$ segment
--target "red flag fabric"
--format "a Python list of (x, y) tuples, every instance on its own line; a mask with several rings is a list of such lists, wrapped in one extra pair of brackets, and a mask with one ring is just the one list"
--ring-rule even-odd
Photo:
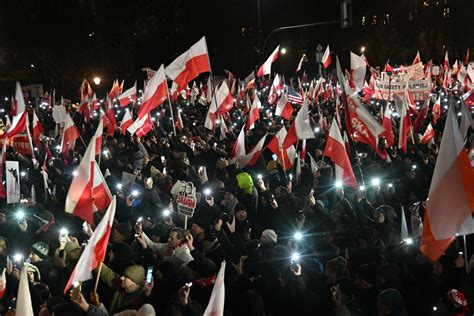
[(141, 137), (145, 135), (154, 128), (153, 127), (153, 126), (150, 114), (146, 114), (143, 118), (137, 118), (133, 124), (129, 126), (128, 130), (131, 134), (131, 135), (135, 134), (139, 137)]
[(291, 105), (286, 96), (286, 94), (283, 94), (280, 99), (278, 103), (276, 108), (275, 113), (276, 116), (280, 116), (286, 119), (286, 120), (290, 120), (291, 117), (294, 111), (293, 107)]
[(36, 112), (33, 112), (33, 142), (36, 147), (39, 147), (40, 145), (40, 134), (43, 133), (43, 128), (37, 116)]
[(260, 112), (261, 103), (257, 95), (255, 95), (255, 97), (250, 109), (249, 114), (249, 116), (246, 124), (245, 127), (247, 131), (254, 128), (254, 123), (258, 120), (260, 119)]
[(264, 145), (266, 138), (267, 135), (264, 135), (259, 141), (252, 149), (249, 153), (244, 156), (239, 157), (237, 158), (238, 162), (238, 166), (239, 168), (243, 168), (247, 166), (252, 166), (256, 164), (263, 150)]
[(74, 149), (75, 145), (75, 141), (80, 137), (80, 134), (74, 122), (69, 114), (67, 112), (66, 117), (64, 129), (61, 146), (61, 152), (66, 159), (69, 155), (69, 150), (70, 150)]
[(232, 108), (234, 104), (234, 99), (230, 92), (228, 87), (225, 81), (224, 80), (217, 92), (215, 97), (217, 101), (217, 114), (221, 115), (229, 112)]
[(419, 51), (417, 51), (417, 53), (412, 63), (412, 65), (414, 65), (421, 62), (421, 59)]
[(181, 115), (181, 109), (178, 110), (178, 111), (176, 123), (176, 128), (179, 128), (177, 129), (182, 130), (184, 127), (183, 121)]
[(96, 156), (101, 154), (103, 131), (103, 120), (99, 120), (99, 123), (94, 136), (95, 138), (96, 145), (95, 150), (95, 154)]
[(436, 124), (438, 119), (440, 118), (441, 114), (441, 103), (440, 96), (438, 96), (438, 98), (435, 103), (432, 109), (432, 115), (433, 123)]
[(142, 100), (142, 104), (137, 112), (138, 118), (142, 119), (145, 115), (161, 105), (166, 99), (168, 94), (167, 89), (167, 85), (165, 71), (163, 64), (161, 66), (158, 70), (153, 76), (148, 83), (144, 92)]
[(244, 156), (246, 151), (245, 150), (245, 127), (242, 127), (242, 128), (233, 146), (232, 151), (232, 155), (233, 157), (237, 157)]
[(392, 111), (391, 111), (389, 106), (386, 106), (383, 118), (382, 125), (385, 130), (380, 134), (380, 136), (385, 138), (387, 143), (388, 148), (389, 147), (393, 146), (395, 142), (394, 140), (394, 136), (392, 124), (391, 115)]
[(327, 69), (330, 65), (332, 61), (330, 52), (329, 45), (328, 45), (323, 55), (322, 59), (322, 63), (325, 69)]
[(112, 108), (109, 108), (108, 112), (107, 110), (107, 117), (108, 121), (107, 128), (107, 134), (112, 137), (114, 136), (116, 128), (117, 128), (117, 123), (116, 121), (114, 112)]
[(283, 148), (287, 148), (294, 144), (299, 139), (304, 139), (315, 138), (314, 133), (311, 127), (308, 108), (308, 103), (305, 97), (303, 105), (298, 112), (296, 116), (294, 121), (290, 127), (290, 128), (283, 144)]
[(124, 107), (131, 103), (136, 101), (137, 97), (137, 93), (136, 82), (135, 82), (134, 86), (129, 89), (117, 97), (118, 102), (119, 102), (121, 107)]
[(408, 136), (412, 127), (412, 125), (406, 102), (402, 102), (402, 105), (399, 130), (398, 148), (402, 150), (406, 155), (407, 152), (407, 144)]
[(421, 252), (434, 261), (438, 260), (456, 236), (472, 233), (473, 221), (472, 214), (474, 210), (474, 170), (471, 166), (467, 152), (464, 147), (464, 141), (459, 130), (453, 107), (449, 108), (445, 126), (427, 200), (423, 230), (420, 248)]
[(349, 158), (345, 149), (344, 142), (340, 133), (340, 131), (335, 118), (334, 117), (331, 125), (329, 134), (324, 152), (324, 156), (328, 157), (332, 160), (335, 165), (335, 171), (336, 181), (340, 181), (344, 185), (349, 186), (355, 189), (357, 188), (357, 183)]
[(21, 132), (25, 130), (27, 122), (26, 119), (26, 112), (21, 112), (21, 113), (13, 117), (12, 123), (6, 133), (6, 138), (10, 138)]
[(1, 276), (0, 277), (0, 299), (2, 299), (5, 292), (7, 283), (6, 276), (6, 269), (4, 268)]
[(423, 106), (416, 117), (416, 118), (413, 124), (413, 129), (415, 133), (416, 133), (420, 132), (424, 124), (424, 121), (427, 115), (429, 106), (429, 102), (430, 98), (428, 98), (425, 102)]
[(116, 199), (114, 196), (104, 216), (94, 231), (89, 241), (77, 263), (72, 273), (64, 290), (65, 295), (73, 283), (80, 282), (92, 279), (92, 271), (99, 266), (100, 262), (104, 261), (107, 251), (107, 247), (112, 228), (115, 215), (116, 205)]
[(434, 139), (435, 135), (435, 132), (430, 122), (426, 129), (422, 137), (420, 142), (423, 144), (427, 144), (431, 141), (430, 140)]
[(287, 136), (287, 131), (285, 127), (283, 126), (278, 132), (270, 141), (267, 146), (268, 149), (275, 154), (283, 167), (285, 171), (290, 170), (292, 167), (292, 162), (289, 157), (287, 149), (284, 149), (283, 145), (284, 141)]
[(205, 37), (203, 37), (188, 50), (174, 60), (171, 64), (166, 67), (166, 75), (175, 82), (176, 82), (180, 90), (184, 89), (188, 83), (202, 73), (206, 72), (210, 72), (211, 68), (210, 67), (209, 56)]
[(264, 63), (265, 64), (262, 64), (257, 72), (257, 77), (260, 77), (266, 75), (271, 74), (271, 66), (274, 61), (278, 58), (278, 56), (280, 45), (278, 45), (272, 53)]
[(276, 101), (277, 97), (281, 95), (283, 88), (283, 80), (281, 80), (281, 77), (277, 74), (276, 74), (269, 93), (268, 98), (268, 103), (271, 104), (272, 104)]
[(127, 130), (133, 123), (133, 119), (130, 113), (130, 111), (126, 110), (124, 116), (123, 115), (122, 121), (120, 125), (120, 129), (122, 130), (122, 134), (124, 134), (125, 135)]

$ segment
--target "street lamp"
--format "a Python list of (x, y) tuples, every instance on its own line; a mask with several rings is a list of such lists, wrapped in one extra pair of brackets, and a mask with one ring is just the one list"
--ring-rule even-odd
[(93, 81), (95, 85), (100, 85), (101, 79), (101, 78), (96, 76), (96, 77), (93, 78)]
[(364, 53), (366, 49), (365, 46), (361, 46), (360, 51), (362, 53)]
[(283, 55), (285, 55), (287, 51), (286, 48), (285, 49), (284, 47), (280, 49), (280, 53)]

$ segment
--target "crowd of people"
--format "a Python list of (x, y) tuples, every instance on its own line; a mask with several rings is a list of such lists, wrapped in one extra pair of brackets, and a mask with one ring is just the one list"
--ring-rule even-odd
[[(294, 168), (288, 172), (271, 151), (264, 150), (256, 163), (241, 169), (232, 155), (232, 148), (247, 117), (239, 100), (224, 119), (228, 129), (224, 132), (219, 126), (213, 131), (204, 127), (209, 104), (180, 97), (171, 104), (165, 103), (153, 113), (153, 129), (141, 139), (117, 129), (113, 136), (104, 136), (100, 161), (100, 166), (111, 193), (116, 196), (117, 206), (105, 262), (92, 280), (83, 282), (76, 294), (63, 291), (86, 243), (100, 220), (104, 210), (94, 213), (94, 226), (64, 211), (65, 200), (75, 171), (99, 121), (94, 115), (89, 122), (73, 108), (69, 109), (84, 142), (78, 142), (66, 159), (57, 148), (62, 143), (49, 107), (29, 107), (28, 112), (36, 111), (44, 130), (40, 145), (35, 150), (36, 161), (9, 148), (5, 159), (20, 161), (22, 203), (13, 205), (3, 200), (0, 212), (0, 264), (5, 272), (6, 288), (0, 306), (0, 315), (14, 314), (21, 267), (27, 271), (34, 315), (202, 315), (208, 304), (221, 263), (225, 261), (225, 315), (472, 315), (474, 310), (473, 261), (466, 260), (465, 252), (474, 254), (471, 237), (457, 239), (438, 261), (431, 261), (419, 251), (425, 207), (447, 112), (444, 108), (435, 128), (436, 134), (433, 142), (422, 144), (416, 134), (410, 138), (406, 155), (395, 146), (388, 148), (389, 160), (383, 160), (367, 145), (350, 141), (349, 157), (359, 185), (358, 189), (334, 185), (334, 162), (323, 156), (329, 124), (336, 115), (336, 97), (310, 101), (309, 110), (316, 137), (306, 141), (306, 150), (318, 165), (318, 170), (312, 169), (308, 155), (297, 178)], [(246, 147), (251, 148), (267, 133), (267, 142), (285, 124), (288, 130), (291, 121), (273, 115), (275, 105), (267, 104), (270, 81), (260, 81), (247, 95), (258, 92), (262, 103), (260, 119), (245, 134)], [(192, 182), (196, 190), (197, 204), (192, 216), (186, 217), (178, 211), (172, 189), (177, 180)], [(431, 108), (439, 93), (446, 92), (446, 105), (458, 108), (466, 105), (454, 91), (446, 91), (437, 86), (433, 90)], [(387, 105), (387, 101), (368, 98), (365, 104), (374, 117), (381, 119), (380, 107)], [(179, 111), (184, 126), (174, 133), (173, 125)], [(134, 175), (132, 184), (122, 185), (123, 173)], [(474, 140), (469, 131), (465, 150), (474, 149)], [(336, 81), (328, 73), (325, 77), (329, 86), (335, 87)], [(394, 135), (398, 135), (398, 118), (393, 116)], [(47, 169), (48, 185), (46, 189), (41, 171)], [(429, 110), (422, 131), (432, 121)], [(119, 121), (123, 114), (118, 106), (114, 110)], [(403, 235), (403, 226), (406, 221), (408, 237)], [(47, 150), (53, 154), (43, 163)], [(131, 104), (130, 109), (134, 113), (138, 106)], [(100, 280), (94, 292), (96, 277)], [(301, 152), (302, 141), (296, 149)]]

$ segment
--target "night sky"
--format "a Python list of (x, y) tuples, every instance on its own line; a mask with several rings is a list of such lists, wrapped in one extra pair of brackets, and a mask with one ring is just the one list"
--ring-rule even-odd
[[(197, 1), (175, 0), (160, 1), (90, 0), (5, 0), (0, 3), (0, 93), (12, 93), (15, 79), (25, 83), (42, 83), (46, 89), (54, 87), (66, 95), (75, 93), (83, 77), (102, 76), (105, 90), (115, 78), (126, 79), (126, 88), (136, 79), (140, 81), (145, 78), (142, 67), (158, 68), (161, 63), (168, 64), (202, 36), (206, 35), (213, 72), (220, 76), (226, 68), (242, 78), (249, 74), (279, 43), (289, 51), (276, 62), (275, 70), (292, 76), (302, 53), (308, 54), (309, 62), (304, 66), (310, 74), (316, 70), (314, 51), (319, 42), (324, 47), (329, 44), (333, 52), (340, 54), (344, 65), (350, 50), (357, 52), (362, 45), (367, 47), (366, 56), (372, 64), (382, 64), (389, 58), (394, 63), (410, 62), (419, 48), (423, 59), (432, 58), (439, 60), (443, 54), (443, 45), (447, 45), (453, 59), (463, 57), (468, 47), (474, 48), (471, 22), (474, 15), (474, 1), (417, 1), (413, 0), (385, 1), (353, 0), (353, 27), (347, 31), (336, 25), (279, 33), (270, 39), (264, 53), (259, 55), (257, 0), (217, 0)], [(340, 19), (339, 2), (335, 0), (260, 0), (262, 40), (273, 29), (282, 26)], [(448, 7), (450, 16), (442, 17)]]

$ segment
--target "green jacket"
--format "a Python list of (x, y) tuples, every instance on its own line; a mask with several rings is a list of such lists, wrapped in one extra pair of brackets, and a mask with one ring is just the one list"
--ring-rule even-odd
[(146, 298), (144, 292), (144, 288), (142, 287), (137, 291), (133, 293), (128, 293), (124, 292), (121, 288), (117, 288), (117, 287), (113, 281), (120, 277), (120, 275), (116, 273), (109, 268), (104, 264), (102, 264), (102, 268), (100, 276), (100, 280), (105, 283), (112, 289), (115, 290), (111, 303), (108, 310), (111, 315), (122, 311), (126, 309), (138, 309), (144, 303)]

